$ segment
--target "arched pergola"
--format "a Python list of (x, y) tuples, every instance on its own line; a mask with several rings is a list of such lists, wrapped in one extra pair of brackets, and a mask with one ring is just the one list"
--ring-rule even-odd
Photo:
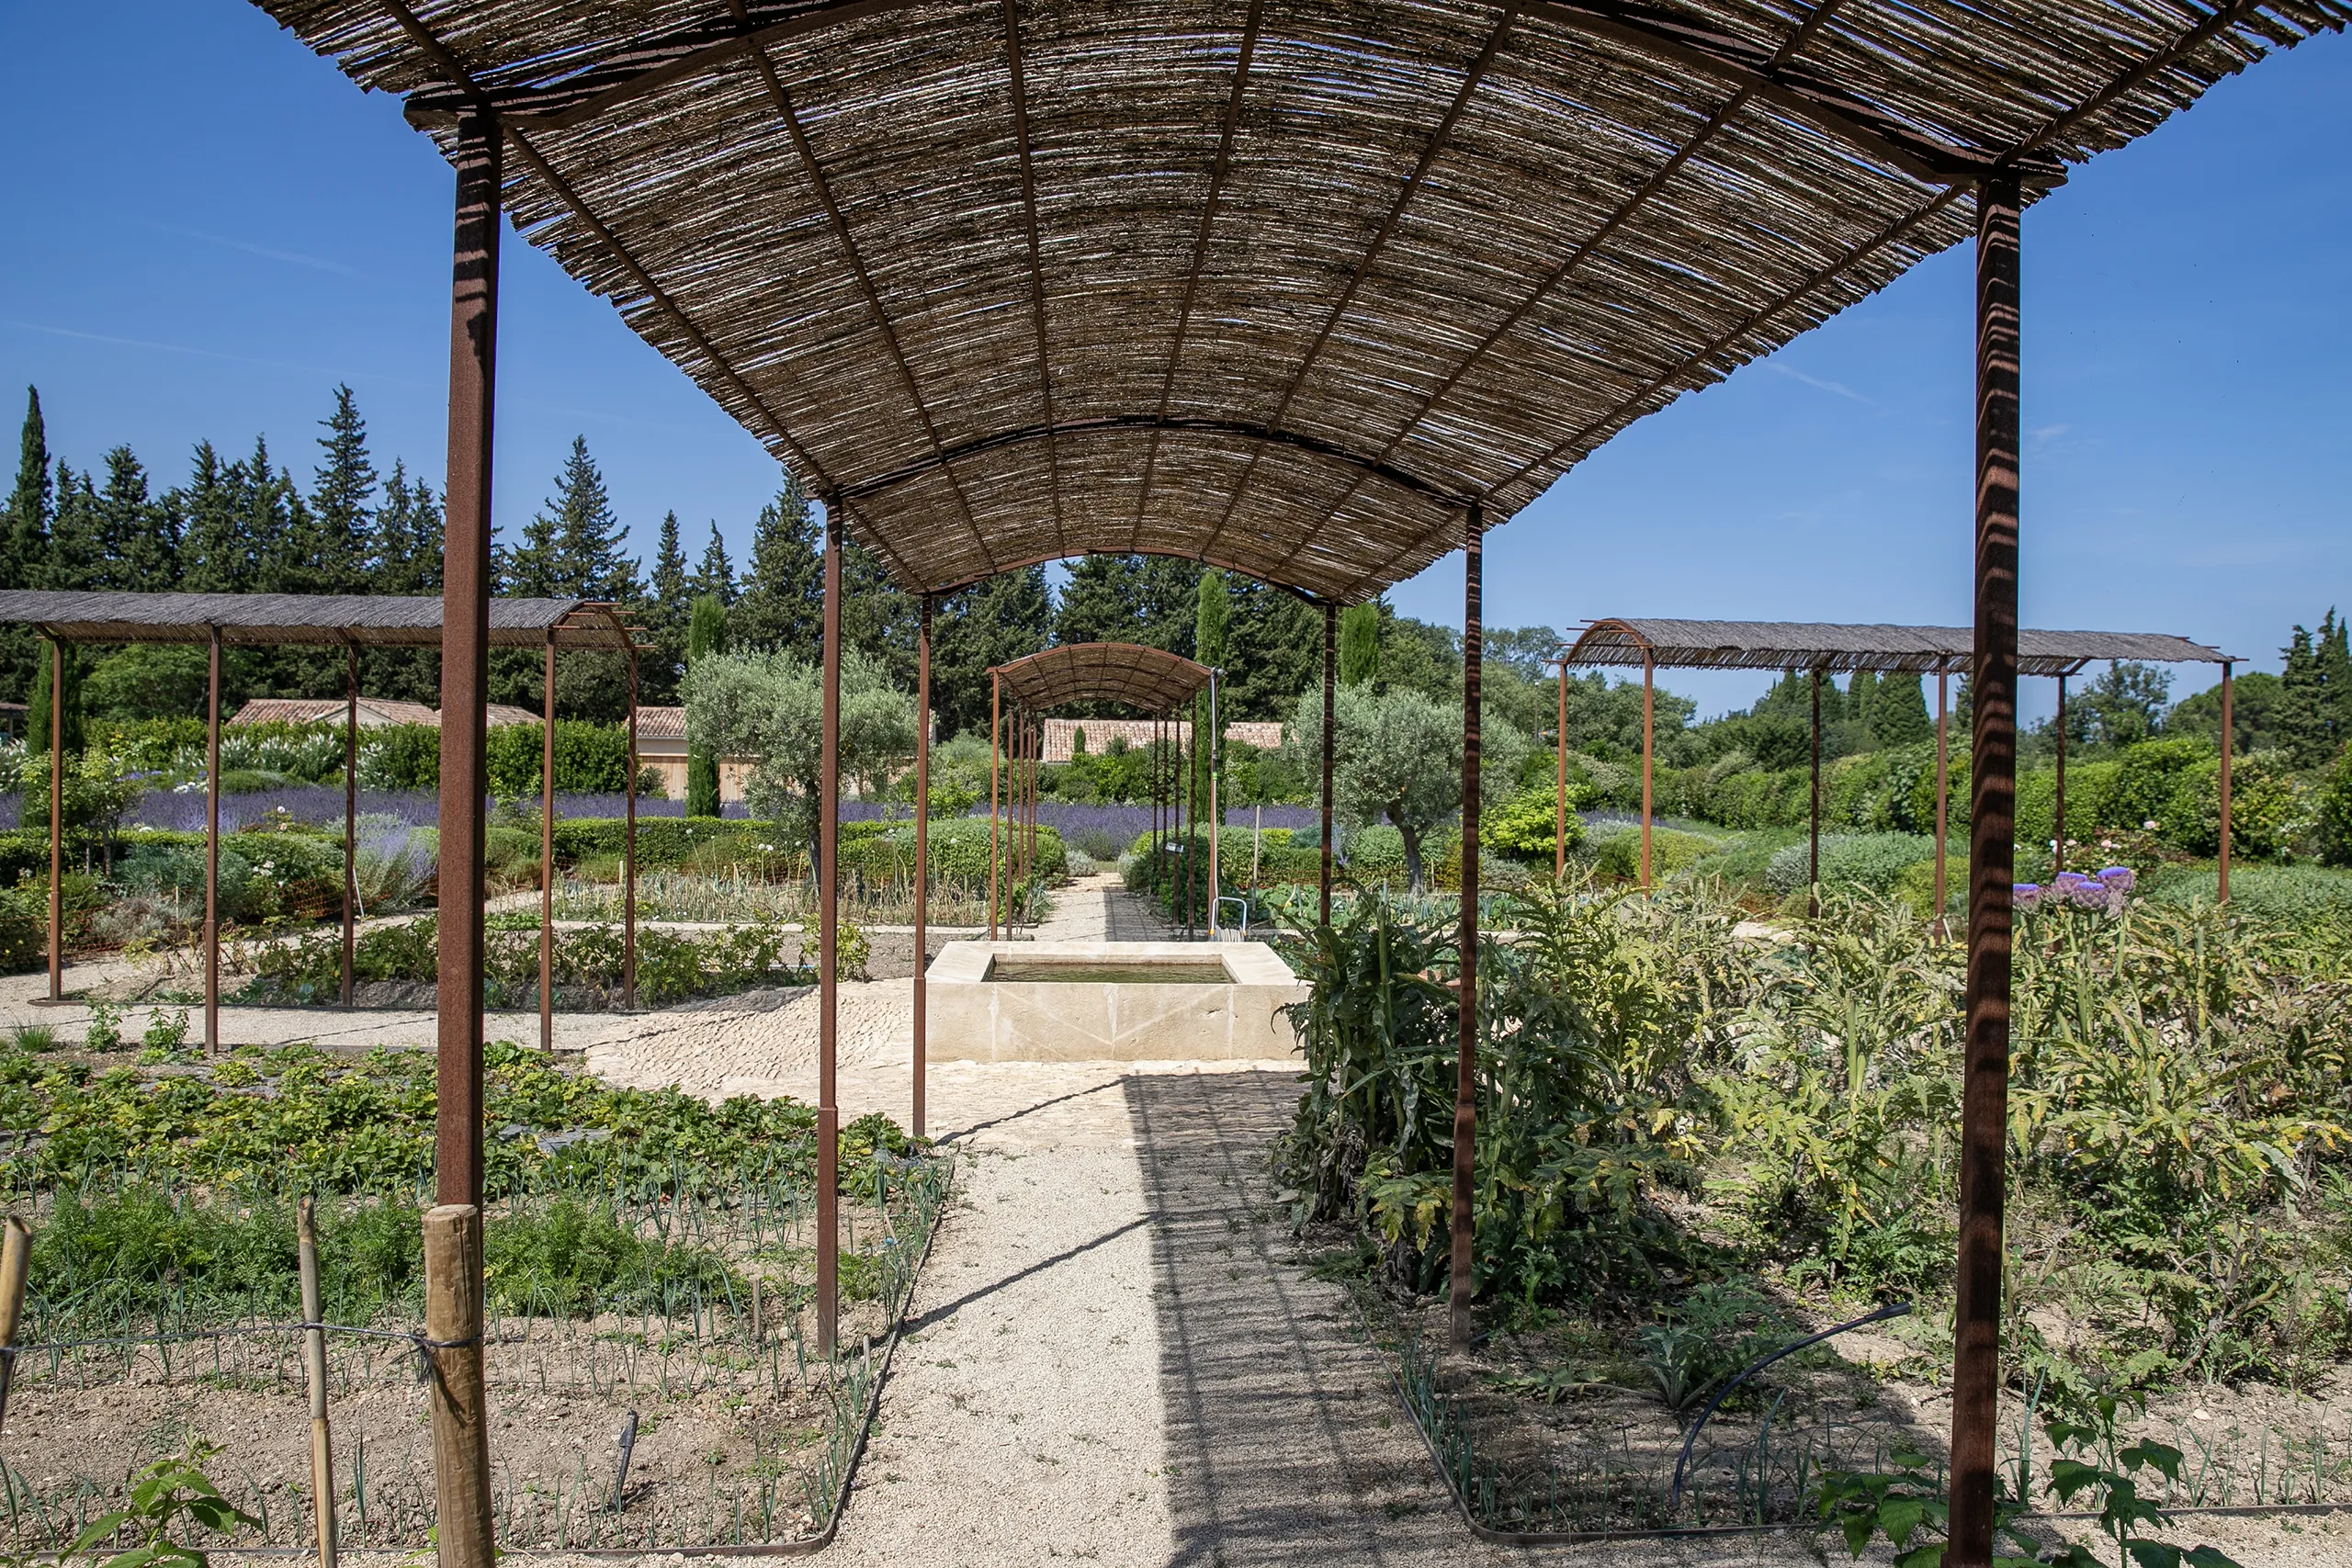
[[(1015, 861), (1024, 868), (1033, 863), (1038, 761), (1037, 734), (1028, 719), (1049, 709), (1078, 703), (1109, 703), (1137, 708), (1155, 719), (1153, 795), (1155, 855), (1163, 842), (1162, 807), (1173, 814), (1165, 827), (1181, 832), (1193, 809), (1165, 766), (1173, 713), (1205, 689), (1212, 694), (1210, 746), (1215, 747), (1215, 694), (1218, 671), (1186, 657), (1147, 646), (1117, 641), (1059, 645), (991, 668), (991, 743), (990, 801), (991, 839), (990, 939), (997, 937), (998, 901), (995, 831), (1004, 698), (1012, 698), (1017, 826), (1021, 848)], [(1189, 928), (1192, 923), (1193, 840), (1196, 829), (1181, 839), (1185, 858), (1180, 914)], [(1214, 803), (1210, 836), (1210, 927), (1215, 927), (1216, 829)]]
[[(1019, 564), (1091, 551), (1156, 551), (1220, 565), (1313, 595), (1329, 616), (1462, 547), (1464, 559), (1464, 886), (1477, 887), (1480, 537), (1631, 422), (1710, 384), (1973, 234), (1977, 267), (1973, 798), (1951, 1501), (1953, 1562), (1987, 1561), (1995, 1501), (2017, 612), (2021, 212), (2074, 164), (2128, 142), (2265, 52), (2352, 19), (2344, 0), (2005, 0), (1963, 9), (1891, 0), (1631, 5), (1613, 0), (1364, 0), (1363, 4), (881, 0), (668, 0), (628, 7), (512, 0), (258, 0), (362, 86), (394, 92), (456, 168), (444, 708), (480, 705), (501, 214), (700, 384), (826, 503), (826, 713), (819, 876), (834, 874), (841, 543), (846, 532), (924, 599)], [(1478, 913), (1462, 899), (1450, 1319), (1457, 1341), (1470, 1337)], [(822, 905), (818, 1290), (820, 1347), (835, 1331), (834, 903)], [(440, 1452), (480, 1454), (478, 1345), (437, 1353)], [(438, 1181), (452, 1236), (479, 1211), (480, 1129), (447, 1120)], [(444, 1561), (466, 1568), (490, 1556), (487, 1495), (445, 1492)], [(444, 1015), (453, 1061), (479, 1049), (479, 1021)], [(445, 927), (444, 962), (479, 962), (479, 936)]]

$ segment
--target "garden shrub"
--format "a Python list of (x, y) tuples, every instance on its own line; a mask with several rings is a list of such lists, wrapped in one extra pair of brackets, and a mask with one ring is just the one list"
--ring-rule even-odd
[[(2307, 929), (2335, 922), (2352, 922), (2352, 873), (2321, 865), (2233, 865), (2230, 911), (2285, 926)], [(2219, 876), (2215, 867), (2183, 867), (2151, 882), (2144, 901), (2158, 907), (2183, 908), (2200, 901), (2210, 906), (2218, 902)]]
[[(772, 822), (700, 818), (659, 818), (640, 816), (637, 823), (637, 860), (639, 870), (678, 867), (697, 846), (725, 839), (747, 839), (781, 844), (781, 828)], [(592, 858), (620, 858), (624, 848), (626, 821), (618, 818), (559, 818), (555, 827), (555, 846), (559, 863), (574, 863)]]
[(2347, 744), (2316, 793), (2314, 834), (2319, 855), (2327, 864), (2352, 867), (2352, 744)]
[[(1862, 888), (1879, 895), (1892, 892), (1905, 869), (1933, 859), (1934, 840), (1931, 836), (1899, 833), (1842, 834), (1823, 834), (1820, 852), (1820, 878), (1823, 887)], [(1778, 851), (1768, 864), (1765, 882), (1773, 894), (1784, 896), (1806, 887), (1810, 860), (1810, 844), (1795, 843)]]
[(374, 791), (437, 790), (439, 783), (440, 733), (436, 727), (419, 725), (395, 725), (363, 731), (360, 743), (359, 768), (361, 787)]
[[(1654, 881), (1668, 878), (1689, 868), (1702, 858), (1717, 852), (1722, 847), (1720, 840), (1696, 834), (1652, 826), (1651, 862)], [(1637, 881), (1641, 872), (1641, 835), (1638, 824), (1611, 824), (1605, 835), (1595, 833), (1599, 850), (1594, 862), (1601, 876), (1621, 881)]]
[(1405, 873), (1403, 837), (1399, 829), (1384, 823), (1374, 823), (1345, 831), (1340, 839), (1340, 849), (1350, 878), (1360, 886), (1384, 881), (1401, 881)]
[[(555, 725), (555, 787), (558, 793), (617, 793), (627, 788), (628, 744), (626, 726), (558, 718)], [(486, 764), (489, 793), (500, 797), (538, 795), (543, 746), (541, 725), (533, 722), (496, 726), (488, 731)]]
[[(1481, 816), (1481, 850), (1522, 860), (1551, 860), (1556, 854), (1559, 837), (1559, 795), (1556, 777), (1520, 791), (1494, 809)], [(1580, 801), (1573, 790), (1566, 802), (1566, 845), (1571, 852), (1584, 841), (1585, 829), (1577, 811)]]

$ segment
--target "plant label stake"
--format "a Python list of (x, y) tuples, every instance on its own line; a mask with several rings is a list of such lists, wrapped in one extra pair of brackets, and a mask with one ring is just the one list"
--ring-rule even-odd
[(338, 1544), (330, 1429), (322, 1292), (314, 1225), (314, 1200), (306, 1196), (299, 1202), (297, 1213), (298, 1252), (302, 1315), (306, 1325), (303, 1337), (303, 1359), (308, 1385), (311, 1422), (311, 1463), (316, 1533), (321, 1568), (336, 1568)]
[(639, 1422), (639, 1413), (632, 1408), (625, 1413), (616, 1437), (617, 1458), (612, 1510), (617, 1514), (623, 1509), (626, 1481), (631, 1460)]

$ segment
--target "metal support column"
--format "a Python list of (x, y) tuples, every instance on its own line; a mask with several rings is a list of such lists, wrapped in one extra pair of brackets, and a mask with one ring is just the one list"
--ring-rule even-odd
[(2053, 883), (2058, 874), (2067, 869), (2065, 823), (2065, 772), (2067, 743), (2066, 715), (2067, 676), (2057, 676), (2057, 705), (2055, 720), (2056, 746), (2054, 780), (2052, 865), (2052, 878)]
[[(220, 1050), (219, 1016), (219, 869), (221, 792), (220, 750), (221, 666), (221, 638), (218, 625), (208, 627), (208, 740), (204, 1030), (207, 1053)], [(52, 724), (52, 747), (62, 747), (59, 728)], [(52, 787), (52, 812), (59, 792)], [(52, 876), (53, 901), (58, 881)]]
[(553, 1055), (552, 987), (554, 945), (553, 909), (554, 855), (553, 852), (556, 682), (556, 633), (551, 626), (545, 633), (542, 724), (542, 835), (541, 849), (542, 913), (538, 979), (541, 1049)]
[(2020, 186), (2015, 175), (2003, 175), (1979, 186), (1977, 237), (1977, 446), (1969, 942), (1964, 995), (1963, 1066), (1948, 1568), (1987, 1568), (1992, 1554), (1998, 1409), (2014, 859), (2015, 741), (2018, 588), (2019, 288)]
[(1653, 857), (1652, 853), (1654, 750), (1654, 652), (1645, 648), (1644, 658), (1642, 793), (1641, 849), (1640, 882), (1644, 888), (1653, 886)]
[(2233, 818), (2232, 808), (2232, 765), (2233, 750), (2233, 660), (2222, 662), (2219, 794), (2220, 836), (2218, 850), (2218, 902), (2228, 903)]
[[(459, 121), (453, 152), (456, 173), (442, 628), (436, 1006), (436, 1211), (453, 1235), (466, 1227), (453, 1208), (481, 1209), (482, 1199), (482, 1004), (488, 610), (492, 583), (490, 549), (502, 134), (494, 118), (469, 112)], [(435, 1247), (440, 1233), (427, 1220), (428, 1295), (452, 1310), (428, 1315), (428, 1330), (443, 1323), (462, 1328), (436, 1353), (433, 1416), (438, 1551), (445, 1564), (487, 1564), (493, 1557), (480, 1309), (483, 1292), (478, 1227), (471, 1243)]]
[(927, 1094), (927, 996), (928, 788), (931, 743), (931, 680), (932, 595), (921, 596), (918, 630), (917, 727), (914, 792), (915, 801), (914, 857), (912, 1017), (911, 1021), (912, 1077), (910, 1131), (918, 1140), (925, 1135)]
[(838, 840), (842, 607), (842, 508), (838, 498), (828, 498), (825, 507), (821, 728), (819, 790), (820, 972), (820, 1089), (818, 1116), (818, 1213), (817, 1305), (819, 1352), (831, 1357), (837, 1348), (839, 1229), (837, 1063)]
[(1809, 812), (1808, 918), (1819, 917), (1820, 868), (1819, 854), (1822, 798), (1821, 777), (1822, 746), (1821, 694), (1824, 673), (1818, 665), (1811, 671), (1810, 689), (1811, 716), (1810, 722), (1811, 762)]
[(991, 725), (989, 785), (989, 941), (999, 941), (1000, 876), (1000, 851), (999, 773), (1001, 751), (1001, 680), (999, 672), (991, 669)]
[(636, 982), (637, 793), (639, 763), (638, 726), (639, 716), (639, 650), (631, 634), (628, 654), (627, 785), (625, 789), (623, 1003), (626, 1010), (634, 1010), (637, 1004)]
[[(67, 646), (52, 635), (49, 639), (51, 675), (49, 832), (50, 863), (48, 922), (49, 1001), (62, 1001), (62, 874), (63, 666)], [(216, 870), (208, 869), (207, 923), (209, 950), (215, 898)], [(209, 777), (217, 776), (217, 756), (209, 769)], [(217, 649), (214, 656), (214, 689), (217, 693)], [(208, 1046), (211, 1043), (208, 1026)]]
[(1947, 898), (1947, 860), (1949, 768), (1948, 726), (1948, 671), (1937, 670), (1937, 742), (1933, 915), (1930, 928), (1939, 940), (1948, 936)]
[(346, 790), (344, 856), (344, 890), (341, 970), (341, 1005), (347, 1010), (354, 1006), (354, 972), (356, 957), (356, 828), (359, 660), (357, 644), (347, 639), (347, 692), (345, 752)]
[(1567, 663), (1564, 656), (1559, 661), (1557, 672), (1557, 712), (1555, 724), (1555, 879), (1565, 880), (1566, 796), (1566, 751), (1565, 733), (1567, 674)]
[(1474, 502), (1468, 510), (1464, 533), (1464, 738), (1461, 790), (1461, 860), (1456, 1102), (1454, 1106), (1450, 1251), (1449, 1327), (1453, 1345), (1466, 1351), (1472, 1338), (1471, 1303), (1475, 1286), (1474, 1172), (1475, 1168), (1480, 782), (1482, 533), (1482, 508)]
[(1335, 843), (1333, 747), (1335, 739), (1336, 642), (1337, 604), (1328, 602), (1324, 605), (1322, 733), (1320, 753), (1320, 806), (1319, 924), (1324, 930), (1330, 927)]

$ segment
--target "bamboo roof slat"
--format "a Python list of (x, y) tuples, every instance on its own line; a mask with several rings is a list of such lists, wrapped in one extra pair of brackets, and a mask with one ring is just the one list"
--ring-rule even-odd
[[(439, 647), (444, 600), (437, 596), (309, 595), (0, 590), (0, 624), (21, 624), (71, 643), (209, 643), (215, 626), (229, 646), (332, 645)], [(544, 648), (551, 631), (559, 649), (628, 649), (636, 629), (621, 608), (611, 604), (577, 599), (512, 598), (492, 600), (488, 612), (492, 646)]]
[(364, 87), (408, 95), (410, 118), (451, 150), (460, 110), (495, 112), (511, 149), (503, 202), (516, 227), (695, 378), (915, 590), (939, 592), (1009, 568), (1093, 549), (1185, 555), (1343, 604), (1363, 600), (1455, 547), (1469, 502), (1501, 523), (1629, 423), (1721, 379), (1972, 233), (1974, 179), (2001, 169), (2042, 190), (2072, 165), (2147, 132), (2228, 73), (2352, 17), (2351, 0), (255, 0)]
[(1078, 702), (1122, 704), (1148, 713), (1176, 709), (1211, 683), (1211, 668), (1168, 651), (1145, 646), (1113, 641), (1058, 645), (990, 669), (1001, 682), (1004, 694), (1021, 705), (1035, 711)]
[[(1970, 627), (1881, 625), (1606, 618), (1590, 622), (1560, 655), (1570, 668), (1630, 667), (1781, 670), (1963, 674), (1973, 666), (1973, 637)], [(2018, 672), (2037, 676), (2073, 675), (2096, 660), (2218, 663), (2233, 661), (2231, 655), (2172, 634), (2021, 629), (2018, 635)]]

